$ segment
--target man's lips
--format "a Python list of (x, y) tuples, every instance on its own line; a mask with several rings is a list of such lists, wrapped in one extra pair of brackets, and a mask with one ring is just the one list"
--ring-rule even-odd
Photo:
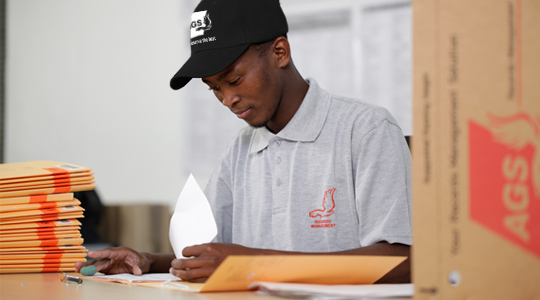
[(248, 109), (242, 110), (236, 110), (232, 112), (237, 115), (238, 118), (243, 119), (244, 119), (251, 110), (249, 107)]

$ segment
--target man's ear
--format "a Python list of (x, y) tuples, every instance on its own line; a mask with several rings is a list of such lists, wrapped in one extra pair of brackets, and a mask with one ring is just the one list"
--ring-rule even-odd
[(291, 60), (290, 45), (286, 37), (282, 36), (280, 36), (274, 40), (272, 47), (272, 54), (279, 68), (284, 68), (288, 66)]

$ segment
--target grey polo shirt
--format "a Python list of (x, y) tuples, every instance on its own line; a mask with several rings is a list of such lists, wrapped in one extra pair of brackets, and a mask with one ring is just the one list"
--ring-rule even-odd
[(321, 252), (338, 251), (362, 247), (381, 241), (411, 245), (410, 153), (400, 128), (386, 109), (351, 99), (332, 95), (319, 87), (313, 79), (308, 79), (310, 87), (298, 111), (282, 131), (275, 135), (264, 128), (245, 127), (225, 152), (218, 167), (211, 177), (205, 191), (214, 212), (219, 232), (215, 242), (235, 243), (250, 247), (292, 251)]

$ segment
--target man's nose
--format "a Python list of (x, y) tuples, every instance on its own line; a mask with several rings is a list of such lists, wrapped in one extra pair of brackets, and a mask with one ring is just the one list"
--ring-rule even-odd
[(222, 104), (230, 108), (236, 103), (239, 101), (240, 101), (240, 97), (234, 93), (230, 91), (222, 91)]

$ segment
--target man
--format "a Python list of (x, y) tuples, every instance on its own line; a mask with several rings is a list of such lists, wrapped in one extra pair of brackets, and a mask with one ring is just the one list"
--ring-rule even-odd
[[(286, 20), (277, 0), (203, 0), (194, 11), (192, 23), (191, 57), (171, 80), (172, 89), (180, 89), (193, 78), (202, 78), (220, 102), (251, 126), (243, 129), (227, 150), (206, 189), (218, 226), (218, 236), (213, 243), (186, 247), (183, 251), (184, 259), (175, 259), (173, 254), (158, 254), (140, 253), (123, 247), (90, 252), (89, 256), (99, 260), (75, 265), (78, 271), (86, 264), (95, 264), (98, 271), (108, 273), (131, 272), (135, 274), (169, 271), (182, 279), (197, 282), (204, 282), (228, 255), (316, 254), (361, 255), (410, 255), (411, 234), (410, 215), (410, 154), (400, 129), (391, 115), (383, 108), (332, 95), (321, 89), (313, 79), (304, 80), (291, 61), (291, 51), (286, 35), (288, 29)], [(410, 259), (407, 260), (382, 278), (379, 282), (410, 282)]]

